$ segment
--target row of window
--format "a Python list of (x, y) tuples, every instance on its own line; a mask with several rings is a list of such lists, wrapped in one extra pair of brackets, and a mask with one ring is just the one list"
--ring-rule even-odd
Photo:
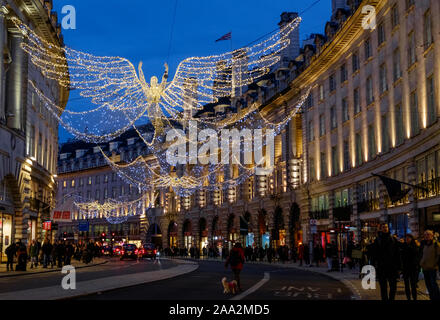
[[(67, 188), (69, 185), (71, 188), (75, 188), (76, 186), (83, 187), (85, 182), (88, 186), (93, 184), (93, 178), (94, 177), (90, 176), (86, 178), (81, 178), (69, 180), (64, 180), (63, 183), (63, 188)], [(118, 179), (117, 174), (113, 172), (111, 175), (111, 181), (114, 182), (118, 181)], [(102, 176), (103, 178), (103, 182), (108, 184), (109, 180), (109, 175), (106, 174)], [(97, 175), (94, 180), (96, 184), (100, 184), (101, 176)]]

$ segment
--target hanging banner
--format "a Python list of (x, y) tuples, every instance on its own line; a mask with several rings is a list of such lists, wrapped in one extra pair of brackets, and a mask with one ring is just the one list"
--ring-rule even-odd
[(53, 211), (52, 218), (51, 220), (55, 222), (72, 222), (71, 215), (70, 211)]
[(52, 222), (50, 221), (45, 221), (47, 222), (43, 222), (43, 230), (49, 231), (50, 229), (51, 231)]

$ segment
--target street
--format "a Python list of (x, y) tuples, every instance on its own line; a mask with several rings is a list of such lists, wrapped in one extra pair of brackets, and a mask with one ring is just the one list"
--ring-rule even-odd
[[(270, 273), (270, 279), (254, 292), (243, 297), (244, 300), (326, 300), (330, 299), (337, 300), (351, 300), (352, 292), (340, 282), (325, 276), (309, 272), (292, 269), (286, 269), (273, 266), (246, 264), (241, 275), (242, 286), (244, 293), (263, 279), (265, 273)], [(78, 299), (85, 300), (130, 300), (134, 299), (143, 300), (227, 300), (233, 298), (233, 295), (224, 295), (221, 280), (225, 275), (231, 281), (232, 272), (225, 269), (222, 263), (217, 262), (199, 261), (199, 268), (194, 272), (174, 278), (132, 287), (114, 290), (97, 294), (82, 297)]]
[[(76, 270), (76, 280), (79, 284), (82, 281), (89, 281), (97, 279), (123, 275), (166, 269), (176, 266), (175, 262), (167, 260), (162, 260), (155, 262), (148, 259), (137, 261), (128, 260), (120, 261), (119, 258), (109, 258), (107, 263), (100, 265)], [(0, 277), (0, 293), (4, 293), (55, 286), (60, 286), (62, 279), (65, 275), (60, 272), (51, 272), (47, 273), (35, 274), (16, 276), (18, 277)]]

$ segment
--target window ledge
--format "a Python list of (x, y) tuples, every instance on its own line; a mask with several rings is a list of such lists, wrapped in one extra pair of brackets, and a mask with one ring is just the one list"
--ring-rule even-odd
[(417, 59), (413, 64), (408, 67), (407, 71), (408, 73), (412, 72), (415, 68), (416, 70), (416, 68), (418, 64)]
[(382, 48), (386, 46), (387, 40), (384, 40), (379, 46), (378, 44), (377, 50), (378, 52), (382, 50)]
[(387, 89), (387, 90), (380, 94), (380, 99), (381, 101), (384, 97), (388, 96), (389, 92), (389, 89)]
[(434, 42), (433, 42), (425, 49), (424, 54), (425, 59), (427, 55), (433, 50), (434, 46)]
[(371, 55), (369, 58), (364, 61), (364, 65), (366, 65), (374, 59), (373, 55), (372, 57)]
[(394, 80), (393, 86), (395, 87), (399, 85), (400, 83), (401, 85), (402, 80), (402, 76), (400, 76), (395, 82)]

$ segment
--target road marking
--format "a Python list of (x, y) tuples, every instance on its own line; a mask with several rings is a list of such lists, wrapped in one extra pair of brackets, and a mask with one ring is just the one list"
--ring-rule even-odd
[(270, 278), (270, 273), (265, 271), (263, 279), (261, 280), (256, 284), (247, 290), (238, 295), (237, 295), (230, 299), (231, 300), (240, 300), (252, 293), (256, 291), (267, 282), (268, 282)]

